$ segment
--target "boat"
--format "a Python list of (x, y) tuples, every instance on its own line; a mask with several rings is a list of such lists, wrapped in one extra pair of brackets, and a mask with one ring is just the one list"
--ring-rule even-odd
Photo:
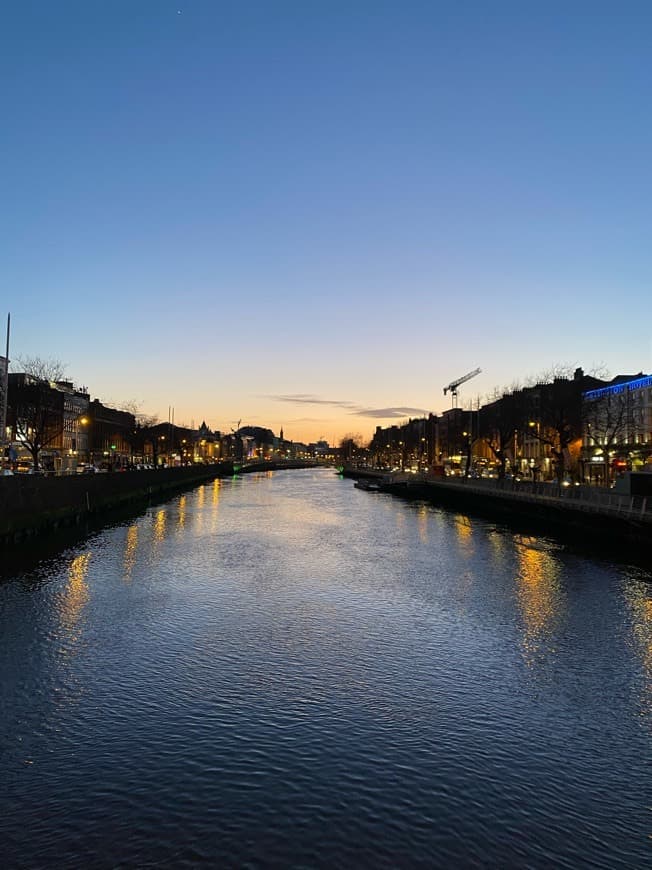
[(361, 478), (356, 480), (354, 484), (355, 488), (356, 488), (370, 492), (380, 492), (380, 482), (376, 480), (372, 480), (367, 478)]

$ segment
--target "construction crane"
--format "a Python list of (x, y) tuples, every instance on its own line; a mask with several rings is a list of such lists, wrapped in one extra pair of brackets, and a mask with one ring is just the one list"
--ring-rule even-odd
[(455, 407), (455, 403), (458, 393), (458, 387), (465, 382), (473, 378), (481, 372), (481, 368), (476, 368), (476, 369), (455, 380), (443, 389), (444, 395), (449, 391), (451, 392), (452, 408)]

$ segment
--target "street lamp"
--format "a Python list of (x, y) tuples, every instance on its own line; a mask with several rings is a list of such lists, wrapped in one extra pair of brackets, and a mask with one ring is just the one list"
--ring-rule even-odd
[(541, 463), (541, 451), (540, 426), (539, 421), (529, 421), (528, 425), (532, 432), (532, 437), (535, 437), (536, 445), (534, 448), (530, 442), (529, 448), (530, 456), (529, 456), (533, 479), (536, 483), (537, 474), (540, 469)]
[[(84, 436), (85, 446), (85, 454), (86, 454), (88, 463), (92, 465), (91, 453), (90, 449), (89, 436), (89, 432), (87, 429), (81, 431)], [(90, 422), (89, 418), (83, 415), (78, 420), (80, 427), (87, 427)]]
[(467, 431), (463, 431), (462, 434), (465, 440), (466, 460), (465, 477), (469, 476), (471, 465), (472, 439), (471, 433)]

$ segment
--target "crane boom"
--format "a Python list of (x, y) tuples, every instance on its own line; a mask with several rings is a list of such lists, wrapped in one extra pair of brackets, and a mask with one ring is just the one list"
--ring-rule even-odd
[(445, 396), (449, 390), (451, 392), (452, 398), (457, 398), (457, 388), (463, 383), (469, 380), (477, 375), (481, 372), (481, 368), (477, 368), (452, 382), (443, 389), (444, 394)]

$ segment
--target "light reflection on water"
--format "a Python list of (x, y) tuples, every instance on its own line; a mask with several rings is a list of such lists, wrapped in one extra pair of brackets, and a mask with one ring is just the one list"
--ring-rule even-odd
[(544, 550), (529, 546), (518, 546), (517, 551), (519, 566), (518, 579), (518, 599), (522, 614), (523, 630), (522, 646), (526, 663), (531, 666), (544, 654), (554, 653), (554, 638), (557, 633), (557, 625), (564, 602), (560, 592), (558, 567), (553, 556)]
[(420, 543), (423, 545), (428, 545), (429, 512), (428, 506), (425, 504), (420, 504), (417, 508), (417, 525)]
[(467, 516), (461, 515), (456, 515), (455, 520), (455, 529), (458, 539), (459, 550), (467, 557), (471, 557), (474, 553), (473, 540), (473, 526), (471, 521)]
[(139, 528), (138, 524), (134, 524), (129, 527), (125, 538), (124, 559), (124, 574), (123, 574), (125, 582), (129, 582), (134, 568), (138, 546)]
[(166, 533), (167, 512), (164, 508), (160, 508), (156, 511), (154, 523), (154, 542), (159, 544), (164, 541)]
[(71, 645), (79, 639), (78, 623), (82, 612), (89, 600), (89, 589), (86, 579), (91, 559), (91, 552), (86, 552), (75, 557), (71, 560), (68, 570), (68, 577), (63, 594), (60, 598), (60, 615), (63, 632)]
[(631, 641), (633, 648), (640, 659), (642, 667), (642, 675), (640, 699), (641, 714), (647, 722), (648, 727), (652, 730), (652, 599), (649, 578), (642, 578), (636, 577), (626, 586), (626, 597), (631, 623)]
[(538, 537), (525, 538), (472, 518), (359, 491), (332, 473), (307, 471), (215, 481), (154, 508), (123, 526), (105, 529), (69, 553), (0, 585), (0, 733), (6, 786), (0, 797), (0, 836), (7, 866), (350, 866), (641, 867), (646, 865), (648, 779), (641, 760), (649, 749), (652, 664), (650, 575), (574, 556)]

